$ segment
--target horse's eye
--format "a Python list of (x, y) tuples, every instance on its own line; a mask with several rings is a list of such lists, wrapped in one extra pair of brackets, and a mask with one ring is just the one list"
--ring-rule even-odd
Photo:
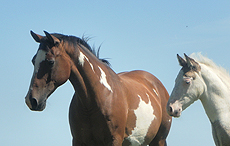
[(52, 66), (53, 66), (54, 62), (54, 60), (53, 59), (49, 60), (47, 58), (46, 63), (47, 61), (47, 65)]
[(186, 84), (190, 84), (190, 81), (187, 80), (186, 82), (185, 80)]

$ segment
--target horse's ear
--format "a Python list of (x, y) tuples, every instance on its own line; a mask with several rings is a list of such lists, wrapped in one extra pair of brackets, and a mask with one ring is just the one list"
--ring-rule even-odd
[(45, 31), (44, 32), (45, 34), (48, 39), (51, 43), (51, 44), (55, 45), (60, 43), (60, 40), (54, 36)]
[(35, 33), (31, 30), (30, 33), (33, 38), (36, 42), (40, 43), (42, 38), (44, 37)]
[(177, 54), (177, 58), (180, 65), (181, 66), (183, 67), (184, 66), (187, 64), (185, 60)]
[(194, 60), (189, 57), (184, 53), (184, 55), (186, 59), (188, 67), (192, 67), (193, 65), (191, 61)]

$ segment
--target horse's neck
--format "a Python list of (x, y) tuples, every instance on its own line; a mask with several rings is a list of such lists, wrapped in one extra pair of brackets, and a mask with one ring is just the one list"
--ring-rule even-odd
[[(76, 63), (73, 65), (71, 74), (70, 79), (71, 82), (74, 87), (76, 94), (81, 100), (83, 104), (87, 107), (91, 107), (96, 102), (94, 101), (99, 102), (101, 101), (98, 101), (97, 97), (103, 97), (102, 94), (108, 94), (112, 92), (113, 92), (109, 79), (111, 79), (110, 76), (111, 70), (92, 54), (87, 49), (83, 48), (79, 50), (78, 55), (75, 55), (79, 57), (72, 60), (78, 60), (76, 65)], [(105, 90), (102, 88), (106, 88)], [(104, 93), (107, 92), (109, 93)]]
[(222, 80), (219, 75), (217, 75), (210, 67), (201, 64), (201, 69), (202, 67), (201, 73), (203, 78), (206, 85), (206, 90), (202, 97), (200, 99), (209, 118), (211, 122), (218, 121), (216, 120), (221, 120), (226, 121), (226, 120), (230, 121), (230, 96), (229, 87), (223, 82), (223, 78)]

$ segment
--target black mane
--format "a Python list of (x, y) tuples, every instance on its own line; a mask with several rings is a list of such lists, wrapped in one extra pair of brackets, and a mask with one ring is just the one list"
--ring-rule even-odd
[(84, 37), (80, 38), (75, 36), (71, 36), (55, 33), (53, 34), (51, 34), (60, 40), (63, 40), (65, 42), (71, 43), (74, 45), (72, 46), (77, 46), (79, 44), (83, 45), (85, 47), (94, 55), (101, 61), (106, 64), (110, 66), (110, 64), (108, 60), (104, 59), (100, 59), (99, 56), (100, 46), (96, 52), (96, 49), (95, 48), (91, 48), (91, 46), (86, 42), (90, 39), (86, 37)]

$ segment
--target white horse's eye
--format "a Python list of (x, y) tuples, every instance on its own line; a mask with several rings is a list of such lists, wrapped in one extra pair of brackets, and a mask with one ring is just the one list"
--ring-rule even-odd
[(184, 76), (183, 79), (184, 80), (186, 84), (190, 84), (193, 79), (192, 77)]
[(185, 80), (186, 84), (190, 84), (190, 81), (186, 81)]

